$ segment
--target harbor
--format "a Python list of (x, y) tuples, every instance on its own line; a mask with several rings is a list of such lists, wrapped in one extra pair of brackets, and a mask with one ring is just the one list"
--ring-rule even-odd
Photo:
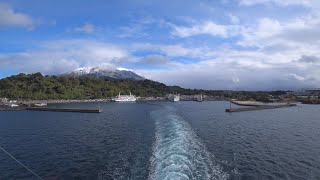
[[(61, 99), (33, 100), (26, 100), (14, 99), (10, 100), (6, 98), (1, 98), (0, 105), (0, 111), (13, 111), (28, 110), (37, 108), (46, 107), (51, 104), (66, 104), (89, 103), (96, 103), (119, 102), (130, 102), (161, 101), (169, 101), (173, 102), (182, 101), (195, 101), (200, 102), (204, 101), (206, 96), (200, 95), (188, 95), (172, 94), (168, 94), (165, 96), (134, 96), (129, 90), (129, 94), (125, 95), (120, 93), (114, 97), (110, 97), (102, 99)], [(205, 100), (223, 100), (221, 99), (209, 99), (209, 98)], [(67, 111), (62, 111), (65, 112)]]

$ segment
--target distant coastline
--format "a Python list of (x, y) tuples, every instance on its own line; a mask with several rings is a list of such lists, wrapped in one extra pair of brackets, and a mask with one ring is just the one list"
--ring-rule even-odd
[[(111, 102), (112, 100), (111, 96), (110, 98), (98, 99), (59, 99), (61, 100), (54, 99), (34, 100), (19, 100), (13, 101), (17, 104), (25, 105), (45, 103), (50, 104), (77, 103), (83, 103), (102, 102)], [(137, 99), (137, 101), (166, 101), (168, 100), (167, 97), (142, 97), (138, 96)], [(210, 101), (221, 101), (228, 100), (227, 98), (213, 97), (211, 97), (207, 96), (205, 100)], [(193, 95), (182, 95), (181, 98), (182, 101), (194, 101), (195, 99)], [(0, 105), (4, 105), (10, 103), (10, 102), (6, 103), (0, 103)]]
[(0, 104), (17, 103), (21, 105), (29, 106), (30, 104), (43, 103), (51, 104), (56, 103), (75, 103), (98, 102), (108, 102), (119, 93), (124, 94), (131, 92), (136, 97), (138, 101), (159, 101), (166, 100), (167, 96), (172, 93), (179, 94), (182, 101), (192, 101), (197, 100), (200, 96), (205, 101), (223, 101), (233, 99), (244, 101), (275, 102), (300, 102), (306, 104), (320, 104), (320, 89), (308, 89), (301, 91), (286, 91), (282, 90), (272, 91), (246, 91), (216, 90), (188, 89), (177, 86), (168, 86), (162, 83), (146, 79), (142, 80), (110, 80), (86, 77), (82, 78), (77, 78), (65, 76), (44, 76), (40, 73), (30, 74), (21, 74), (2, 79), (0, 79)]

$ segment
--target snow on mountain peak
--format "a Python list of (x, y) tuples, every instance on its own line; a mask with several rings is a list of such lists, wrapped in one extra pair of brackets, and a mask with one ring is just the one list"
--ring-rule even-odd
[(71, 72), (76, 73), (78, 73), (82, 75), (85, 74), (89, 74), (92, 68), (93, 67), (82, 67), (78, 68)]
[(66, 75), (77, 77), (82, 76), (87, 76), (99, 78), (112, 79), (126, 79), (143, 80), (144, 78), (134, 73), (132, 70), (120, 67), (119, 68), (109, 67), (102, 67), (104, 68), (96, 67), (82, 67), (75, 69), (75, 70), (68, 73)]
[(115, 69), (118, 69), (116, 70), (123, 71), (133, 71), (133, 70), (121, 67), (119, 67)]

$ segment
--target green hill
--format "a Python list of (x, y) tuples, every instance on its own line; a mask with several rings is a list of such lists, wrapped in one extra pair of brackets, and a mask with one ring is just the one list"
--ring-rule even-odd
[(120, 92), (124, 94), (131, 92), (137, 96), (163, 96), (174, 91), (177, 92), (182, 92), (186, 90), (176, 86), (171, 87), (161, 83), (149, 80), (139, 80), (141, 81), (133, 80), (105, 80), (87, 77), (83, 78), (78, 78), (62, 76), (44, 76), (40, 73), (30, 74), (21, 74), (5, 78), (0, 80), (0, 97), (27, 99), (95, 99), (113, 97), (117, 95)]
[(0, 79), (0, 97), (2, 97), (35, 100), (58, 99), (102, 99), (116, 96), (120, 92), (123, 94), (128, 94), (130, 90), (135, 96), (156, 97), (161, 97), (173, 92), (185, 95), (194, 95), (201, 94), (216, 97), (235, 98), (244, 100), (253, 99), (261, 101), (268, 101), (270, 95), (278, 95), (285, 94), (285, 91), (264, 92), (260, 91), (233, 91), (213, 90), (187, 89), (176, 86), (168, 86), (164, 84), (150, 80), (107, 80), (90, 77), (77, 77), (79, 78), (64, 76), (44, 76), (40, 73), (30, 74), (25, 74), (21, 73), (7, 78)]

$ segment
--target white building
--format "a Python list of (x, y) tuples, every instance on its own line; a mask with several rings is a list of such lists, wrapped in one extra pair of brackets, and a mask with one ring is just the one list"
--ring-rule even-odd
[(0, 103), (7, 103), (8, 101), (8, 99), (6, 98), (0, 98)]
[(316, 96), (320, 95), (320, 88), (315, 88), (313, 89), (304, 89), (297, 91), (294, 92), (295, 95), (300, 96), (312, 96), (312, 95)]

